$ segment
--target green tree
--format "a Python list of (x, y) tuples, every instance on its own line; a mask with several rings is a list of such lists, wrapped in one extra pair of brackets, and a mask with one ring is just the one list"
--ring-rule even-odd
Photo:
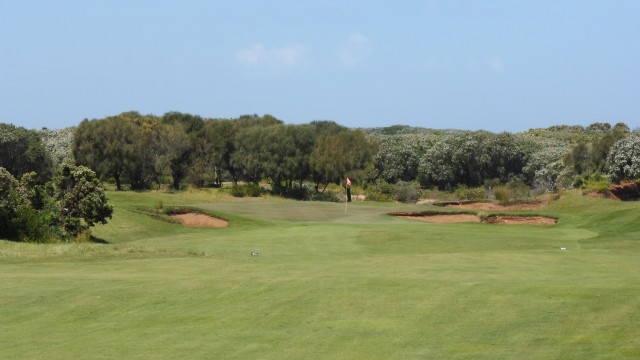
[(106, 224), (108, 218), (111, 218), (113, 210), (109, 204), (108, 206), (106, 195), (95, 172), (84, 166), (76, 166), (69, 164), (64, 164), (59, 167), (52, 184), (53, 190), (53, 198), (56, 200), (59, 211), (59, 215), (57, 221), (68, 235), (74, 237), (86, 231), (91, 227), (99, 223)]
[(316, 190), (321, 182), (326, 185), (331, 182), (340, 182), (348, 175), (353, 177), (352, 173), (366, 168), (368, 164), (373, 163), (373, 156), (377, 152), (376, 145), (365, 136), (364, 133), (358, 130), (344, 130), (334, 134), (326, 134), (319, 137), (315, 143), (311, 158), (311, 165), (315, 171), (319, 176), (316, 180)]
[(164, 124), (158, 128), (158, 134), (159, 138), (158, 147), (159, 151), (156, 157), (156, 171), (159, 173), (165, 173), (171, 176), (172, 180), (172, 188), (179, 189), (182, 181), (186, 176), (192, 161), (194, 151), (193, 138), (188, 135), (180, 124)]
[(607, 161), (609, 175), (613, 181), (631, 180), (640, 178), (640, 134), (634, 134), (626, 138), (617, 141), (613, 146), (609, 154)]
[(594, 152), (590, 152), (590, 149), (586, 142), (581, 141), (574, 145), (569, 152), (567, 152), (563, 158), (563, 162), (565, 166), (569, 168), (575, 175), (580, 175), (585, 173), (589, 173), (594, 171), (594, 166), (591, 155)]
[(73, 154), (77, 164), (93, 168), (101, 179), (106, 180), (113, 178), (119, 191), (124, 183), (128, 183), (131, 188), (135, 190), (149, 189), (153, 181), (158, 179), (156, 161), (161, 151), (160, 147), (161, 141), (158, 128), (160, 123), (157, 118), (147, 115), (141, 115), (136, 112), (127, 112), (115, 116), (93, 121), (84, 120), (77, 128), (74, 138)]
[(19, 182), (5, 168), (0, 168), (0, 238), (15, 239), (22, 241), (46, 242), (53, 239), (68, 240), (76, 237), (98, 223), (106, 223), (112, 214), (112, 208), (107, 203), (106, 197), (94, 172), (84, 167), (65, 164), (58, 168), (57, 176), (49, 183), (43, 184), (35, 173), (24, 174)]
[(208, 183), (213, 183), (218, 186), (221, 186), (223, 178), (223, 172), (227, 172), (235, 184), (238, 180), (238, 172), (232, 162), (232, 155), (235, 151), (236, 144), (235, 140), (238, 129), (234, 120), (224, 119), (213, 119), (205, 121), (203, 128), (200, 130), (195, 141), (195, 154), (193, 164), (189, 172), (189, 176), (191, 183), (199, 186), (203, 186)]
[(55, 169), (59, 165), (66, 162), (70, 163), (74, 162), (72, 149), (73, 145), (73, 138), (76, 127), (69, 127), (61, 129), (51, 130), (44, 128), (38, 132), (40, 135), (44, 146), (52, 159), (53, 164)]
[(599, 138), (594, 140), (591, 145), (589, 152), (594, 172), (604, 172), (609, 154), (612, 147), (617, 141), (625, 138), (629, 135), (630, 131), (629, 127), (623, 123), (617, 123), (611, 130)]
[(164, 124), (179, 124), (183, 129), (185, 133), (190, 134), (196, 134), (201, 131), (204, 126), (205, 122), (203, 118), (199, 116), (186, 113), (174, 112), (169, 112), (162, 115), (161, 122)]
[(262, 179), (264, 172), (264, 160), (265, 154), (263, 152), (265, 138), (264, 136), (265, 128), (260, 126), (252, 126), (239, 129), (235, 138), (235, 150), (231, 157), (231, 163), (234, 169), (238, 169), (240, 177), (249, 182), (258, 183)]
[(375, 164), (380, 173), (380, 176), (386, 181), (392, 183), (399, 181), (403, 181), (408, 182), (416, 179), (418, 174), (418, 167), (420, 160), (421, 152), (416, 142), (409, 141), (415, 136), (407, 136), (397, 135), (383, 138), (380, 142), (378, 147), (378, 151), (375, 157)]
[(533, 185), (552, 191), (568, 187), (570, 184), (570, 172), (564, 164), (563, 159), (569, 150), (569, 144), (563, 141), (551, 138), (541, 138), (535, 140), (532, 144), (534, 150), (526, 165), (523, 169), (524, 175), (531, 181)]
[(23, 174), (34, 171), (44, 178), (50, 178), (53, 169), (51, 159), (42, 142), (38, 132), (13, 125), (0, 123), (0, 167), (4, 167), (7, 171), (17, 177)]
[(14, 223), (17, 216), (18, 209), (27, 203), (26, 193), (21, 187), (19, 182), (15, 178), (8, 170), (3, 167), (0, 167), (0, 238), (14, 238), (17, 234), (17, 230)]
[(290, 193), (293, 189), (294, 182), (301, 188), (304, 180), (308, 178), (310, 174), (310, 160), (314, 145), (314, 130), (312, 126), (306, 125), (283, 125), (281, 126), (272, 126), (263, 130), (258, 155), (263, 167), (264, 176), (270, 179), (275, 190), (285, 193)]

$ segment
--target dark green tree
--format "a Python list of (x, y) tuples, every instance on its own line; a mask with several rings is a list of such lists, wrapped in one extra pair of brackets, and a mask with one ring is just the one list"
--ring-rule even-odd
[(19, 181), (6, 169), (4, 167), (0, 167), (0, 238), (7, 238), (7, 239), (16, 237), (18, 233), (14, 222), (20, 207), (24, 206), (27, 202), (25, 191), (21, 189)]
[(94, 226), (99, 223), (106, 224), (108, 219), (112, 216), (113, 209), (107, 202), (106, 195), (95, 172), (84, 166), (76, 166), (69, 164), (64, 164), (59, 167), (52, 184), (53, 190), (53, 197), (57, 203), (59, 214), (57, 221), (69, 236), (74, 237)]
[(438, 141), (425, 153), (420, 162), (419, 177), (423, 186), (436, 186), (442, 189), (448, 189), (453, 188), (460, 184), (468, 186), (481, 186), (485, 180), (498, 179), (503, 182), (522, 174), (522, 170), (534, 150), (523, 141), (508, 133), (495, 134), (484, 131), (459, 132), (444, 136)]
[(236, 144), (235, 139), (238, 128), (234, 120), (224, 119), (214, 119), (206, 121), (203, 127), (198, 134), (195, 144), (195, 158), (189, 174), (190, 182), (201, 187), (209, 183), (213, 183), (217, 186), (221, 186), (224, 172), (228, 173), (234, 183), (238, 182), (238, 172), (231, 161), (232, 155), (235, 151)]
[(93, 121), (84, 120), (78, 127), (74, 137), (73, 154), (77, 164), (86, 166), (95, 170), (99, 177), (104, 180), (113, 179), (119, 191), (124, 183), (128, 183), (131, 188), (135, 190), (149, 189), (153, 181), (157, 181), (158, 175), (156, 164), (157, 158), (161, 152), (160, 147), (161, 142), (159, 130), (159, 122), (157, 118), (147, 115), (141, 115), (136, 112), (127, 112), (115, 116)]
[(32, 171), (37, 173), (44, 178), (50, 178), (53, 172), (53, 167), (51, 158), (49, 154), (46, 150), (37, 131), (27, 129), (8, 124), (0, 123), (0, 167), (4, 167), (7, 171), (16, 177), (20, 177), (21, 175)]
[(205, 122), (203, 118), (199, 116), (186, 113), (174, 112), (169, 112), (162, 115), (161, 122), (164, 124), (179, 124), (187, 134), (196, 134), (201, 131), (204, 126)]
[(284, 125), (280, 126), (273, 126), (263, 129), (258, 157), (263, 165), (263, 172), (265, 177), (270, 179), (275, 190), (284, 193), (291, 193), (295, 182), (301, 187), (305, 179), (309, 178), (311, 170), (310, 159), (314, 145), (313, 127), (308, 125)]
[(235, 150), (231, 156), (231, 163), (233, 168), (238, 170), (241, 178), (248, 182), (258, 183), (262, 178), (264, 174), (264, 165), (265, 155), (263, 152), (265, 139), (264, 135), (266, 127), (258, 126), (244, 127), (239, 129), (235, 137)]
[(311, 158), (311, 165), (319, 177), (316, 181), (316, 189), (321, 182), (326, 185), (331, 182), (340, 182), (347, 176), (353, 177), (353, 173), (364, 170), (368, 164), (373, 163), (373, 157), (377, 150), (376, 145), (365, 136), (361, 131), (355, 130), (345, 130), (334, 134), (328, 134), (320, 136), (315, 143)]
[(171, 176), (173, 189), (179, 189), (181, 183), (187, 174), (193, 159), (195, 138), (188, 135), (180, 124), (164, 124), (157, 129), (159, 138), (158, 147), (159, 152), (156, 157), (156, 171), (159, 173), (165, 173)]

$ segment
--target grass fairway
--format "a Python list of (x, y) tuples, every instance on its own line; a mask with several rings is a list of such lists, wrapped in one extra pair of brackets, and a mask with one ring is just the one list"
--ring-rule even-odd
[[(419, 210), (425, 207), (394, 204), (351, 203), (345, 216), (343, 204), (287, 201), (278, 199), (227, 199), (213, 193), (110, 193), (116, 212), (110, 224), (96, 228), (94, 234), (109, 245), (88, 244), (36, 245), (0, 241), (0, 359), (165, 359), (169, 358), (236, 359), (615, 359), (640, 357), (640, 260), (640, 204), (616, 202), (570, 194), (536, 213), (558, 216), (559, 224), (547, 226), (473, 224), (432, 224), (388, 217), (387, 212)], [(161, 222), (135, 211), (141, 207), (151, 208), (160, 200), (167, 205), (192, 205), (215, 212), (231, 220), (230, 227), (213, 229), (192, 228)]]

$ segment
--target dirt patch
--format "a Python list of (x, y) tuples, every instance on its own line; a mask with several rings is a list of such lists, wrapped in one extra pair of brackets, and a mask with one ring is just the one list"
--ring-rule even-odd
[(184, 226), (193, 227), (227, 227), (229, 223), (225, 220), (219, 219), (214, 217), (202, 214), (190, 213), (174, 215), (170, 217), (179, 219)]
[(614, 184), (610, 186), (609, 191), (617, 198), (621, 200), (626, 201), (640, 200), (640, 182), (624, 182), (619, 184)]
[(442, 223), (446, 224), (451, 223), (461, 223), (465, 222), (470, 223), (475, 223), (484, 222), (490, 224), (507, 225), (514, 224), (545, 225), (557, 223), (557, 218), (537, 215), (492, 215), (483, 219), (479, 216), (475, 214), (463, 213), (452, 214), (438, 213), (413, 213), (399, 212), (397, 213), (391, 213), (390, 215), (412, 220), (417, 220), (432, 223)]
[(595, 198), (601, 198), (608, 199), (616, 201), (617, 201), (621, 200), (611, 192), (610, 191), (602, 192), (589, 191), (585, 191), (584, 190), (583, 195), (584, 196)]
[(541, 208), (545, 205), (541, 202), (533, 203), (528, 203), (508, 205), (501, 205), (496, 203), (482, 202), (476, 202), (472, 203), (456, 204), (446, 205), (450, 208), (466, 209), (477, 210), (500, 211), (530, 210), (536, 210)]
[(520, 224), (541, 225), (556, 224), (558, 219), (548, 217), (540, 216), (523, 216), (501, 215), (496, 216), (492, 216), (488, 217), (485, 221), (492, 224), (505, 224), (509, 225), (514, 224), (518, 225)]
[(416, 205), (432, 205), (440, 201), (436, 199), (419, 199), (416, 203)]
[(480, 223), (480, 219), (478, 216), (469, 214), (452, 214), (450, 215), (442, 214), (440, 215), (422, 215), (418, 216), (412, 215), (403, 215), (397, 216), (402, 218), (416, 220), (433, 223), (450, 223), (473, 222)]

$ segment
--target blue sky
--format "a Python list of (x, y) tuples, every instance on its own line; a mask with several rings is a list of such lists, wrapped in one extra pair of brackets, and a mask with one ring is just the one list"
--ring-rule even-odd
[(56, 1), (0, 0), (0, 121), (30, 128), (59, 128), (76, 125), (84, 118), (100, 118), (131, 110), (159, 115), (169, 111), (187, 112), (207, 117), (236, 117), (243, 114), (271, 114), (289, 123), (303, 123), (315, 120), (333, 120), (349, 127), (373, 127), (400, 124), (435, 128), (480, 129), (512, 132), (558, 124), (585, 125), (595, 122), (625, 122), (632, 128), (640, 127), (640, 0), (548, 0), (526, 1), (512, 0), (336, 1), (279, 0), (261, 1), (178, 1), (62, 0)]

